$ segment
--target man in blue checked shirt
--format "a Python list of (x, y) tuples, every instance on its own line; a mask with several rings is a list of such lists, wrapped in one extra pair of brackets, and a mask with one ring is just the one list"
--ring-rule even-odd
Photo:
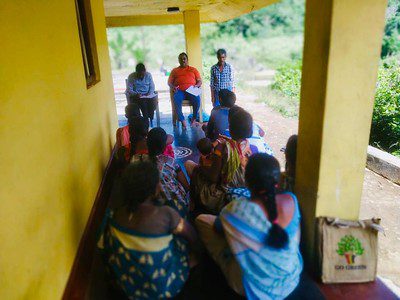
[(211, 96), (212, 102), (214, 107), (219, 106), (219, 91), (223, 89), (227, 89), (231, 91), (235, 92), (234, 75), (234, 71), (231, 65), (225, 62), (227, 54), (225, 49), (219, 49), (217, 52), (218, 63), (212, 66), (211, 69), (210, 85), (211, 91)]

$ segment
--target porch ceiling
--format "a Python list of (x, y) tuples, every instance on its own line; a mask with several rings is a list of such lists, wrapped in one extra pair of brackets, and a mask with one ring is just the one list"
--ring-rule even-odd
[[(158, 25), (179, 24), (183, 23), (183, 17), (182, 12), (186, 10), (199, 10), (200, 14), (200, 20), (202, 23), (211, 22), (222, 22), (262, 8), (280, 0), (194, 0), (190, 1), (186, 0), (104, 0), (105, 11), (107, 27), (131, 26), (152, 25)], [(178, 7), (180, 12), (167, 12), (167, 7)]]

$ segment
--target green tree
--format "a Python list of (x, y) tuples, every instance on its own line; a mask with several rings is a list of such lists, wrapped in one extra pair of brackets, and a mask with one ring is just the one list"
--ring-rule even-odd
[(352, 253), (356, 255), (362, 255), (364, 251), (359, 240), (355, 238), (351, 235), (347, 235), (342, 238), (338, 244), (338, 249), (335, 251), (340, 255), (344, 255), (347, 253)]
[(110, 55), (111, 61), (115, 69), (121, 69), (127, 66), (127, 64), (126, 51), (130, 51), (134, 44), (134, 41), (127, 42), (120, 31), (116, 31), (115, 33), (113, 32), (109, 32), (108, 36), (108, 40), (110, 51)]
[(400, 156), (400, 62), (395, 58), (387, 59), (379, 69), (375, 98), (375, 99), (370, 138), (370, 144), (392, 153)]
[(246, 39), (268, 34), (270, 35), (274, 33), (279, 34), (283, 33), (288, 34), (298, 33), (303, 31), (304, 15), (304, 0), (285, 0), (267, 7), (239, 17), (229, 21), (218, 24), (217, 29), (220, 36), (227, 35), (231, 35), (231, 36), (239, 34), (246, 38)]
[(128, 65), (129, 59), (133, 58), (136, 63), (141, 62), (146, 62), (149, 52), (147, 30), (144, 29), (144, 27), (139, 27), (134, 30), (130, 30), (121, 28), (114, 28), (107, 30), (111, 61), (115, 69), (119, 69), (126, 68)]
[(386, 23), (385, 27), (383, 40), (382, 44), (381, 57), (383, 58), (400, 53), (400, 1), (396, 0), (390, 0), (388, 4), (386, 15)]
[(276, 71), (273, 84), (271, 85), (271, 89), (276, 91), (279, 93), (291, 98), (293, 98), (299, 101), (300, 97), (301, 80), (302, 68), (302, 61), (294, 61), (281, 65)]

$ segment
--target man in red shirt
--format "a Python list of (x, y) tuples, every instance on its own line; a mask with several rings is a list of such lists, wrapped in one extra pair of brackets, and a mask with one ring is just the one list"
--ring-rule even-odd
[(192, 86), (197, 87), (201, 87), (202, 82), (200, 74), (197, 69), (188, 65), (188, 57), (186, 53), (181, 53), (178, 57), (179, 62), (180, 66), (173, 69), (170, 75), (168, 80), (168, 84), (174, 92), (173, 98), (176, 112), (179, 120), (182, 124), (182, 128), (186, 128), (186, 122), (182, 112), (182, 103), (184, 99), (188, 99), (193, 107), (193, 114), (192, 123), (196, 121), (200, 105), (200, 96), (196, 96), (187, 92), (187, 89)]

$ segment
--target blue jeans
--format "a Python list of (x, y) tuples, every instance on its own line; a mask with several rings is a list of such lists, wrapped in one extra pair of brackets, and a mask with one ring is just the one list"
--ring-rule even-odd
[(183, 100), (188, 100), (191, 104), (193, 108), (193, 120), (197, 120), (197, 117), (200, 105), (200, 96), (195, 96), (185, 91), (178, 90), (178, 91), (173, 95), (175, 108), (178, 118), (179, 121), (183, 121), (185, 119), (183, 114), (182, 111), (182, 104)]

